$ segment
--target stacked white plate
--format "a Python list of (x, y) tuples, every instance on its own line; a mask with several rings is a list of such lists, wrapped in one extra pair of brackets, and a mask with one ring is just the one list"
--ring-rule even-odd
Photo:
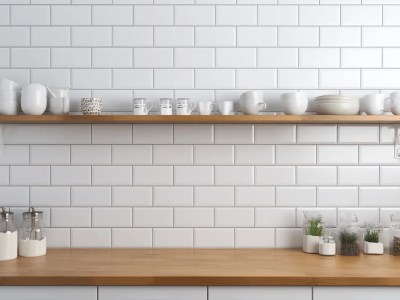
[(354, 96), (332, 95), (326, 95), (320, 96), (315, 98), (314, 105), (315, 103), (315, 109), (317, 114), (326, 115), (354, 115), (358, 114), (359, 110), (359, 98)]

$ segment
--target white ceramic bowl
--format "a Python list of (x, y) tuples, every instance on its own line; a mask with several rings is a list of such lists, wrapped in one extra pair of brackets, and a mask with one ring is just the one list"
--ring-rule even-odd
[(359, 103), (357, 102), (329, 102), (321, 103), (315, 102), (315, 110), (317, 114), (324, 115), (354, 115), (358, 114), (359, 110)]
[(308, 99), (306, 94), (302, 92), (289, 92), (281, 95), (280, 98), (281, 101), (283, 106), (283, 112), (287, 115), (300, 115), (304, 114), (308, 107)]

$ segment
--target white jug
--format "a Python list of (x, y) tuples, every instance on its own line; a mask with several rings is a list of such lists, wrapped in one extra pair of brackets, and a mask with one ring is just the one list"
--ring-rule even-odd
[(47, 92), (45, 86), (38, 84), (30, 84), (30, 85), (23, 87), (21, 97), (21, 106), (22, 110), (25, 114), (32, 115), (41, 115), (45, 112), (47, 104)]

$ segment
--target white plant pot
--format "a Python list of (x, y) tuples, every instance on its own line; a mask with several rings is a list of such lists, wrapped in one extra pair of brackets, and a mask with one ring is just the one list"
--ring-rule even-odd
[(319, 243), (320, 237), (318, 236), (307, 235), (303, 235), (303, 251), (306, 253), (319, 253)]
[(336, 243), (326, 243), (323, 242), (319, 243), (319, 254), (325, 256), (331, 256), (336, 255)]
[(384, 248), (383, 243), (379, 242), (380, 243), (376, 243), (366, 242), (364, 240), (364, 253), (367, 254), (383, 254), (384, 250)]

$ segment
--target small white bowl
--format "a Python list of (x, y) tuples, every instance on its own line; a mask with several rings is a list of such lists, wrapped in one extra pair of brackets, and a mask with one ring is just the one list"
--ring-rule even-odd
[(330, 102), (320, 103), (316, 102), (315, 105), (315, 110), (317, 114), (324, 115), (355, 115), (359, 113), (359, 103), (349, 101), (351, 102)]

